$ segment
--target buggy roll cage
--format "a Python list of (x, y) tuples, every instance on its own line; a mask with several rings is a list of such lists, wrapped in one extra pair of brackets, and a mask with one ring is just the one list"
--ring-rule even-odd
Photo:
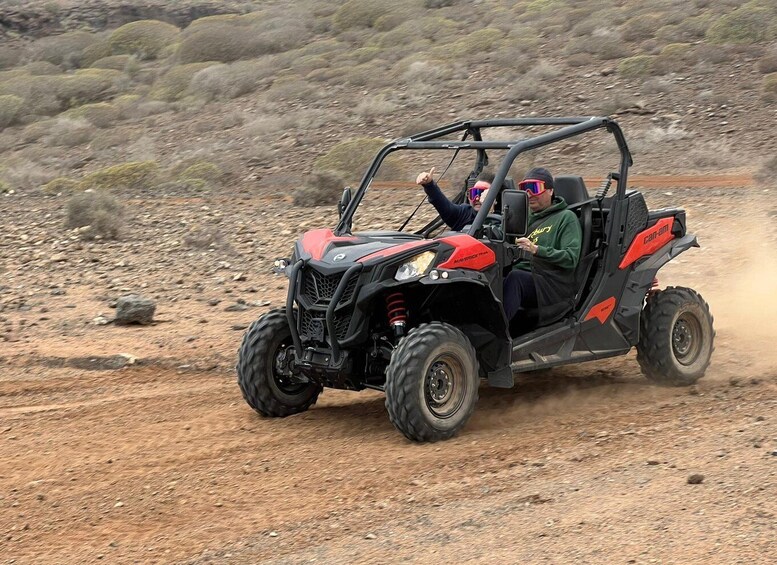
[[(620, 167), (615, 200), (619, 201), (624, 198), (629, 166), (633, 164), (632, 158), (620, 126), (613, 120), (607, 117), (558, 117), (554, 118), (526, 118), (459, 121), (390, 142), (379, 151), (366, 172), (354, 196), (343, 213), (334, 233), (339, 236), (349, 233), (353, 216), (384, 159), (392, 152), (403, 149), (436, 150), (476, 149), (478, 153), (477, 167), (482, 169), (487, 163), (486, 149), (500, 149), (508, 151), (496, 171), (491, 185), (498, 190), (489, 190), (486, 199), (466, 234), (479, 238), (486, 219), (498, 196), (504, 188), (503, 183), (515, 159), (523, 152), (583, 134), (603, 127), (615, 137), (621, 156)], [(564, 126), (559, 129), (530, 138), (505, 141), (482, 141), (481, 130), (487, 128), (544, 126)], [(440, 137), (464, 131), (462, 141), (439, 140)], [(466, 141), (467, 136), (471, 136), (474, 140)]]

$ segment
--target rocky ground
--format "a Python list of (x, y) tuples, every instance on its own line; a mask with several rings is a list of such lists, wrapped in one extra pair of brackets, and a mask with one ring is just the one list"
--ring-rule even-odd
[[(641, 179), (650, 207), (682, 204), (703, 247), (684, 254), (658, 274), (661, 285), (693, 285), (710, 303), (718, 332), (713, 363), (706, 377), (692, 388), (668, 389), (651, 386), (640, 374), (634, 356), (520, 376), (511, 392), (484, 388), (474, 417), (458, 437), (438, 445), (408, 443), (389, 423), (380, 393), (326, 391), (310, 412), (284, 420), (261, 419), (242, 401), (232, 369), (244, 327), (285, 298), (285, 281), (268, 272), (272, 258), (285, 255), (300, 231), (333, 223), (332, 209), (301, 210), (239, 191), (200, 198), (134, 198), (124, 228), (130, 236), (115, 242), (85, 242), (63, 228), (62, 200), (22, 194), (2, 198), (4, 225), (0, 246), (0, 563), (267, 563), (436, 561), (590, 563), (771, 563), (776, 550), (777, 421), (777, 358), (771, 343), (777, 317), (774, 210), (770, 191), (742, 178), (686, 179), (687, 189), (665, 179)], [(117, 298), (134, 292), (157, 301), (154, 326), (121, 326), (111, 323)]]

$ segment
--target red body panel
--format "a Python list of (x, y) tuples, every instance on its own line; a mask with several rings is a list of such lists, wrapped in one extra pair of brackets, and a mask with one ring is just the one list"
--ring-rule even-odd
[(331, 229), (318, 229), (306, 232), (302, 237), (301, 242), (302, 248), (316, 260), (320, 260), (323, 256), (329, 244), (338, 241), (354, 241), (358, 238), (352, 237), (339, 237), (335, 236)]
[(652, 254), (674, 238), (672, 232), (672, 228), (674, 221), (673, 217), (659, 219), (657, 223), (636, 235), (619, 266), (619, 269), (624, 269), (642, 257)]
[(601, 324), (604, 324), (610, 315), (615, 310), (616, 301), (615, 297), (611, 297), (593, 306), (584, 319), (584, 322), (594, 318), (599, 320)]
[(455, 248), (453, 253), (450, 258), (438, 266), (439, 268), (448, 269), (462, 268), (480, 271), (492, 265), (496, 262), (495, 252), (481, 242), (466, 234), (444, 237), (439, 241), (449, 244)]
[(359, 258), (359, 262), (365, 262), (373, 259), (386, 257), (418, 247), (429, 245), (430, 241), (428, 240), (418, 240), (391, 247), (369, 254), (363, 257)]

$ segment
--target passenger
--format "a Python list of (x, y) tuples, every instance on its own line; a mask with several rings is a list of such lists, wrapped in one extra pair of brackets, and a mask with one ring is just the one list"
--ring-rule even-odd
[(459, 231), (465, 226), (473, 222), (491, 185), (494, 175), (490, 173), (481, 173), (475, 185), (467, 191), (468, 204), (456, 204), (450, 201), (442, 192), (433, 177), (435, 169), (434, 167), (430, 171), (418, 173), (416, 183), (422, 186), (427, 195), (429, 201), (435, 208), (444, 222), (454, 231)]
[(517, 239), (516, 244), (532, 256), (528, 259), (518, 261), (505, 279), (503, 287), (504, 307), (509, 321), (522, 309), (535, 308), (539, 310), (539, 324), (543, 325), (554, 322), (568, 312), (576, 295), (575, 272), (581, 251), (582, 233), (580, 224), (575, 213), (567, 209), (567, 205), (563, 198), (554, 195), (554, 179), (546, 168), (534, 168), (528, 172), (517, 188), (528, 192), (530, 206), (528, 236)]

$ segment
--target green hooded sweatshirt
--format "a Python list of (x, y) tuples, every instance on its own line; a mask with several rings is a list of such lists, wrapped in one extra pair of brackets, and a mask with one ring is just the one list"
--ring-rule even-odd
[(514, 269), (520, 269), (532, 272), (538, 297), (540, 325), (548, 324), (561, 318), (574, 307), (573, 303), (576, 292), (575, 270), (578, 264), (581, 250), (582, 236), (581, 226), (575, 213), (567, 209), (567, 205), (563, 198), (554, 196), (550, 206), (537, 213), (530, 212), (528, 238), (538, 246), (538, 252), (528, 260), (522, 260), (515, 264)]

